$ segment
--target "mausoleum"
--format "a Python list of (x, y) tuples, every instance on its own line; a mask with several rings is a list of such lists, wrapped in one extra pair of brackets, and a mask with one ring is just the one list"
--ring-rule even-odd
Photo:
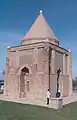
[(40, 11), (40, 15), (37, 18), (34, 23), (24, 37), (22, 37), (21, 44), (22, 45), (7, 48), (6, 63), (5, 71), (4, 90), (4, 95), (8, 96), (8, 97), (13, 99), (20, 98), (24, 98), (29, 100), (32, 99), (35, 101), (40, 100), (44, 101), (46, 98), (46, 94), (48, 89), (50, 89), (50, 92), (52, 92), (52, 97), (56, 97), (57, 85), (57, 70), (59, 69), (61, 70), (59, 78), (59, 88), (62, 97), (72, 95), (72, 56), (71, 51), (65, 49), (60, 46), (60, 42), (57, 39), (55, 35), (45, 19), (42, 11)]

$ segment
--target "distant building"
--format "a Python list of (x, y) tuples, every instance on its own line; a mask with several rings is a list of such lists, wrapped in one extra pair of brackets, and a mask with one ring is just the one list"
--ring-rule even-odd
[(62, 96), (68, 96), (72, 95), (72, 58), (71, 51), (69, 51), (59, 46), (59, 42), (54, 34), (52, 30), (49, 26), (43, 15), (42, 11), (40, 11), (40, 14), (30, 29), (27, 33), (23, 38), (22, 40), (22, 44), (20, 46), (10, 47), (7, 48), (6, 65), (5, 71), (4, 90), (4, 95), (6, 95), (12, 98), (21, 98), (23, 97), (28, 99), (32, 99), (35, 101), (39, 100), (37, 99), (44, 100), (46, 99), (46, 95), (48, 88), (52, 92), (52, 96), (55, 97), (56, 97), (56, 93), (57, 77), (57, 70), (60, 69), (61, 69), (61, 71), (59, 81), (59, 87), (61, 95)]

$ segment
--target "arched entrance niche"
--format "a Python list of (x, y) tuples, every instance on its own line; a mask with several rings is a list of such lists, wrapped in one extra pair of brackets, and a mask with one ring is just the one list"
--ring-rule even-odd
[[(25, 76), (29, 74), (29, 69), (26, 67), (25, 67), (21, 69), (20, 78), (20, 97), (25, 97), (26, 93), (26, 88), (25, 90), (26, 85), (26, 83), (25, 85), (26, 81)], [(28, 82), (28, 84), (29, 84), (29, 83)]]

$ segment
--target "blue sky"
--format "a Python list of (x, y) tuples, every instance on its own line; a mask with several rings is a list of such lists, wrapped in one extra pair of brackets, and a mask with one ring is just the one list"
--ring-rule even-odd
[(8, 45), (13, 46), (11, 45), (16, 45), (20, 44), (20, 39), (22, 38), (39, 14), (39, 10), (42, 9), (45, 17), (48, 22), (52, 28), (56, 36), (59, 40), (61, 44), (61, 46), (72, 50), (73, 62), (72, 60), (73, 70), (73, 75), (74, 77), (77, 76), (77, 39), (77, 0), (31, 0), (0, 0), (0, 77), (2, 77), (2, 71), (4, 70), (4, 66), (6, 58), (6, 48)]

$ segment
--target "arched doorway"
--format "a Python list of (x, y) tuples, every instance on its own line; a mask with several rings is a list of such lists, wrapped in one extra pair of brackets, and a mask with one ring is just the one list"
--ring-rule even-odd
[(25, 67), (21, 70), (20, 77), (20, 98), (21, 96), (24, 97), (25, 95), (25, 75), (28, 74), (29, 74), (29, 69)]

